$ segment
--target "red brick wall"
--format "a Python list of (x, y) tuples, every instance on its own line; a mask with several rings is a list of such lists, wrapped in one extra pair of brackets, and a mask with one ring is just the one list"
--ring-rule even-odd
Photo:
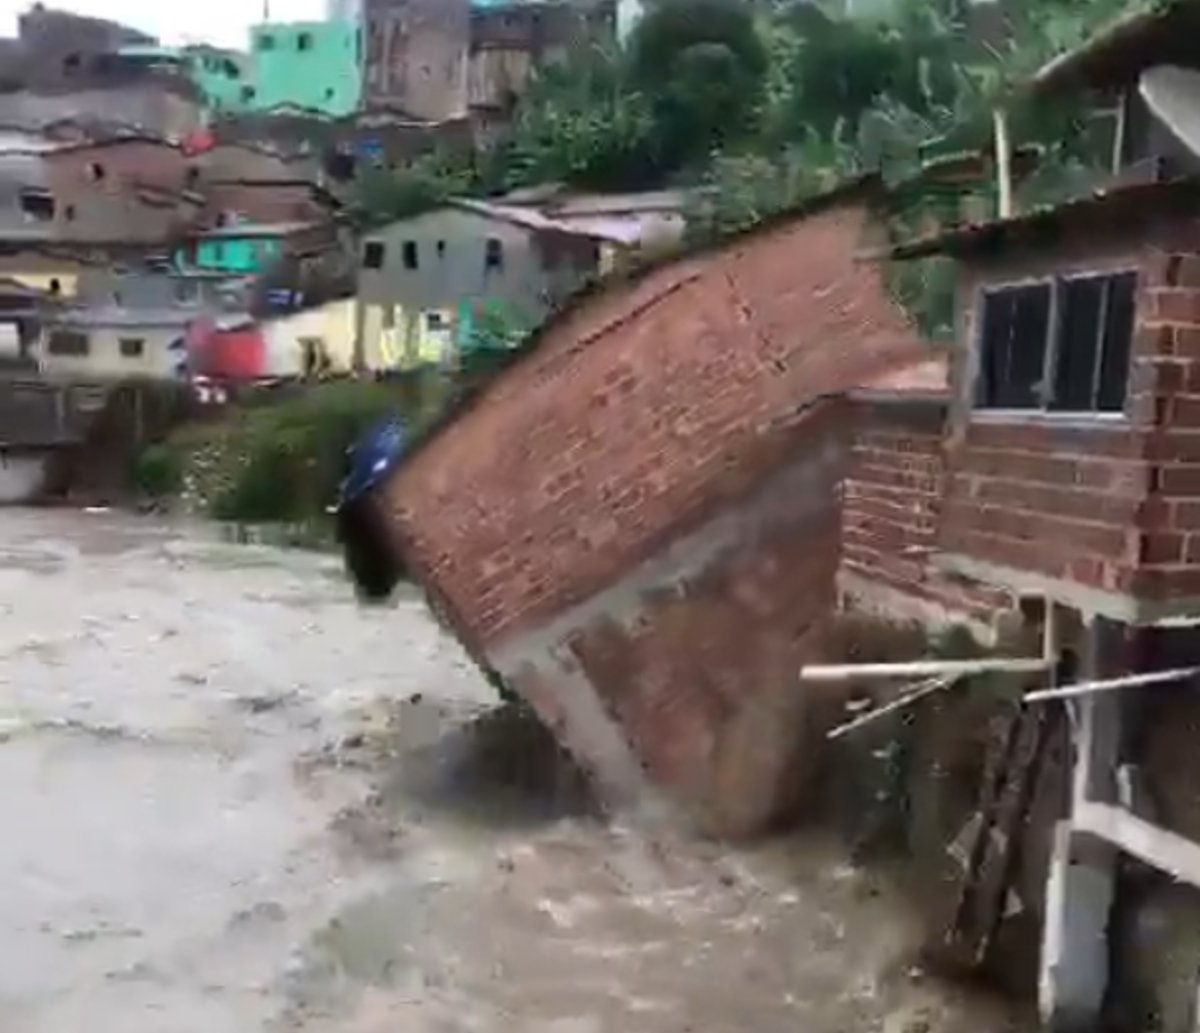
[(1144, 283), (1139, 318), (1138, 349), (1143, 358), (1137, 371), (1135, 403), (1138, 425), (1147, 428), (1144, 451), (1150, 499), (1140, 512), (1139, 568), (1131, 585), (1138, 594), (1159, 602), (1200, 597), (1200, 221), (1180, 222), (1158, 249), (1148, 253), (1143, 268)]
[[(929, 563), (935, 548), (945, 486), (944, 438), (946, 409), (944, 400), (894, 400), (857, 403), (853, 413), (853, 445), (851, 463), (843, 485), (842, 571), (856, 579), (848, 592), (856, 601), (901, 616), (945, 615), (949, 619), (962, 616), (986, 623), (1008, 603), (1006, 592), (944, 575)], [(898, 607), (873, 592), (882, 586), (901, 594)], [(904, 607), (909, 599), (920, 605)]]
[[(1144, 226), (1061, 239), (1056, 247), (995, 258), (968, 268), (962, 298), (965, 315), (954, 369), (955, 399), (946, 449), (948, 478), (938, 544), (945, 551), (1123, 596), (1155, 601), (1200, 591), (1200, 537), (1187, 555), (1192, 532), (1200, 532), (1200, 507), (1189, 508), (1188, 499), (1200, 500), (1200, 437), (1189, 429), (1200, 430), (1200, 390), (1200, 367), (1192, 367), (1200, 352), (1200, 291), (1183, 283), (1197, 278), (1196, 257), (1184, 249), (1187, 240), (1200, 240), (1194, 226), (1186, 222)], [(1127, 404), (1124, 416), (1066, 419), (1034, 415), (1011, 417), (969, 411), (969, 355), (974, 346), (973, 311), (976, 289), (1025, 277), (1108, 269), (1136, 269), (1139, 274), (1136, 322)]]
[(676, 537), (698, 526), (780, 461), (769, 429), (821, 395), (842, 393), (918, 346), (902, 313), (886, 299), (876, 268), (856, 261), (867, 219), (863, 208), (845, 204), (742, 239), (718, 251), (659, 269), (630, 289), (608, 289), (549, 329), (538, 349), (488, 389), (472, 409), (405, 464), (385, 488), (392, 521), (410, 563), (444, 600), (461, 633), (476, 646), (493, 643), (540, 624), (612, 583)]

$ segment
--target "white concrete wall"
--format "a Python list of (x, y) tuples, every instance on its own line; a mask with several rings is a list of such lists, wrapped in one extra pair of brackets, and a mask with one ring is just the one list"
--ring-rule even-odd
[(30, 455), (13, 455), (0, 452), (0, 504), (17, 504), (33, 500), (42, 489), (48, 458), (40, 454)]

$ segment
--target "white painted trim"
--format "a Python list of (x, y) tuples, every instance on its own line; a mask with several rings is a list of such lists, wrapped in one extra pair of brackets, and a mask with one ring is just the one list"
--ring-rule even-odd
[(1090, 833), (1114, 845), (1126, 853), (1192, 886), (1200, 887), (1200, 845), (1176, 833), (1152, 824), (1117, 806), (1093, 802), (1076, 803), (1072, 819), (1074, 831)]

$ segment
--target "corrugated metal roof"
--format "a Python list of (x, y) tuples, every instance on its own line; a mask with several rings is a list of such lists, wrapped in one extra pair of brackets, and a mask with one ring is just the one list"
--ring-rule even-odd
[(1200, 177), (1164, 182), (1135, 183), (1098, 191), (1091, 195), (1004, 219), (968, 224), (901, 243), (868, 256), (905, 260), (941, 254), (959, 256), (1001, 248), (1017, 241), (1044, 238), (1054, 242), (1061, 230), (1079, 225), (1094, 229), (1117, 220), (1143, 221), (1148, 217), (1177, 210), (1192, 213), (1200, 210)]

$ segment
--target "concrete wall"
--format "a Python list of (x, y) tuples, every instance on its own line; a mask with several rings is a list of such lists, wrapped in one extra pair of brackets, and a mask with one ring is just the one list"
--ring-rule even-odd
[(537, 349), (487, 388), (471, 408), (403, 465), (383, 490), (394, 541), (448, 620), (474, 652), (509, 676), (595, 773), (617, 793), (634, 791), (643, 764), (715, 827), (739, 832), (762, 826), (793, 796), (785, 776), (808, 718), (792, 710), (795, 665), (819, 641), (822, 616), (831, 612), (838, 552), (837, 491), (846, 451), (840, 407), (823, 403), (919, 348), (905, 317), (886, 297), (876, 270), (857, 261), (866, 226), (865, 210), (847, 201), (652, 272), (634, 286), (619, 285), (574, 308), (545, 330)]
[(34, 501), (41, 492), (46, 479), (46, 457), (40, 453), (13, 453), (0, 450), (0, 505), (20, 504)]
[[(184, 353), (170, 350), (171, 344), (182, 339), (187, 319), (182, 314), (177, 321), (162, 325), (88, 325), (72, 326), (68, 324), (47, 326), (32, 350), (41, 372), (51, 378), (120, 379), (128, 377), (175, 378)], [(80, 355), (55, 354), (51, 344), (55, 331), (61, 328), (84, 334), (87, 339), (87, 352)], [(121, 342), (125, 340), (142, 342), (140, 355), (123, 354)]]
[(396, 107), (413, 117), (435, 121), (464, 117), (467, 113), (467, 79), (469, 28), (469, 0), (365, 0), (363, 12), (364, 45), (363, 98), (366, 107)]
[[(364, 236), (360, 248), (359, 294), (365, 305), (396, 305), (415, 310), (457, 310), (461, 301), (494, 299), (532, 326), (597, 267), (600, 252), (585, 238), (535, 232), (510, 222), (447, 206), (394, 224)], [(362, 261), (374, 245), (383, 246), (383, 265), (377, 269), (367, 268)], [(503, 261), (498, 269), (487, 266), (488, 240), (498, 241)], [(407, 244), (415, 248), (416, 268), (409, 268), (405, 260)]]
[(265, 342), (269, 375), (300, 375), (305, 373), (305, 349), (307, 345), (323, 353), (329, 361), (327, 372), (347, 372), (353, 369), (355, 330), (355, 304), (353, 299), (339, 299), (322, 306), (263, 321), (261, 329)]
[(266, 109), (285, 105), (314, 110), (336, 117), (350, 113), (358, 107), (361, 89), (359, 28), (353, 21), (266, 23), (251, 28), (251, 83), (254, 93), (245, 102), (247, 107)]

